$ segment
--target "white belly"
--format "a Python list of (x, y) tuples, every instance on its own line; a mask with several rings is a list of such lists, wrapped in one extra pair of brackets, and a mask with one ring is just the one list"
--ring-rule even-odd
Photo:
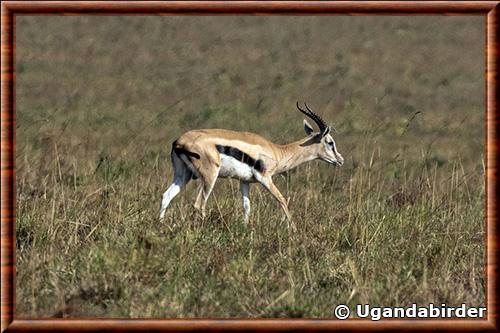
[(236, 178), (249, 181), (254, 179), (254, 171), (251, 167), (246, 164), (239, 161), (232, 157), (228, 156), (224, 154), (220, 154), (221, 159), (221, 163), (219, 171), (219, 177), (229, 177)]

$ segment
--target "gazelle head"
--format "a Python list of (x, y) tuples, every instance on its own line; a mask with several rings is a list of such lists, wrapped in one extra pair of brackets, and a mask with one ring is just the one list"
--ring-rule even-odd
[(321, 117), (315, 113), (304, 103), (306, 110), (301, 109), (297, 101), (297, 109), (314, 121), (319, 128), (319, 132), (315, 132), (311, 125), (304, 118), (304, 129), (309, 138), (302, 146), (308, 146), (315, 158), (318, 158), (328, 163), (340, 166), (344, 163), (344, 159), (337, 150), (335, 141), (330, 134), (331, 129)]

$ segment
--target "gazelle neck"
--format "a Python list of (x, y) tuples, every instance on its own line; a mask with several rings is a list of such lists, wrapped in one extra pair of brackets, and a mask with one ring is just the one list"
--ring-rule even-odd
[(307, 141), (311, 140), (311, 137), (307, 137), (297, 141), (289, 144), (283, 145), (279, 145), (278, 147), (281, 155), (275, 173), (281, 173), (289, 170), (294, 168), (303, 163), (313, 160), (317, 158), (316, 153), (313, 148), (312, 150), (313, 145), (308, 144)]

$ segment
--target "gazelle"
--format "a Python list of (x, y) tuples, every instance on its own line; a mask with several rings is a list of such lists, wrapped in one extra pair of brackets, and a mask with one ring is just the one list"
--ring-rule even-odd
[(259, 182), (277, 199), (289, 222), (291, 217), (287, 206), (287, 202), (272, 181), (273, 176), (294, 168), (301, 164), (312, 160), (319, 159), (331, 164), (341, 166), (345, 160), (337, 150), (335, 142), (330, 134), (330, 128), (320, 116), (315, 113), (305, 104), (306, 110), (300, 108), (297, 101), (297, 109), (315, 122), (319, 128), (319, 132), (314, 132), (312, 127), (304, 118), (304, 130), (308, 136), (298, 141), (284, 145), (275, 144), (256, 134), (218, 129), (202, 129), (188, 131), (178, 138), (172, 145), (171, 157), (174, 170), (174, 180), (170, 187), (164, 192), (161, 205), (160, 219), (164, 218), (165, 212), (170, 202), (191, 179), (200, 179), (198, 195), (194, 206), (205, 216), (205, 205), (218, 177), (232, 177), (240, 180), (240, 189), (243, 199), (244, 221), (248, 222), (250, 211), (249, 187), (251, 183)]

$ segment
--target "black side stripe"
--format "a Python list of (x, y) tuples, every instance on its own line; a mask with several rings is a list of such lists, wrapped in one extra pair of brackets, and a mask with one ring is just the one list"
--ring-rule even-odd
[(234, 158), (239, 161), (244, 163), (261, 173), (265, 170), (265, 166), (262, 160), (257, 160), (253, 158), (247, 154), (236, 148), (228, 146), (216, 145), (217, 150), (221, 153)]

